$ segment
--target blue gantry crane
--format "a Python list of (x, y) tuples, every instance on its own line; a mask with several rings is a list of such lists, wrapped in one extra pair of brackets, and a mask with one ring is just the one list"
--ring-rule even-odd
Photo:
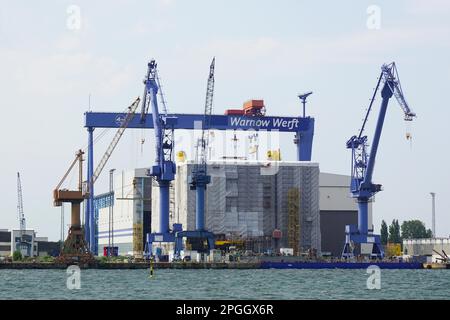
[(155, 178), (159, 187), (159, 227), (156, 233), (147, 234), (146, 249), (146, 257), (152, 255), (152, 243), (157, 242), (174, 242), (174, 236), (176, 231), (181, 231), (181, 224), (174, 224), (172, 231), (169, 228), (169, 192), (170, 182), (174, 179), (176, 171), (176, 166), (173, 160), (174, 146), (173, 134), (174, 126), (177, 122), (177, 117), (167, 116), (167, 110), (164, 106), (164, 113), (162, 116), (159, 112), (157, 97), (159, 87), (158, 83), (157, 64), (155, 60), (151, 60), (148, 64), (147, 74), (144, 80), (145, 88), (142, 100), (141, 119), (141, 123), (144, 124), (146, 120), (146, 114), (151, 104), (152, 117), (155, 137), (155, 153), (156, 155), (155, 164), (150, 168), (149, 175)]
[[(381, 73), (362, 125), (358, 135), (352, 136), (346, 143), (347, 148), (352, 150), (352, 158), (351, 181), (350, 189), (353, 198), (356, 198), (358, 205), (358, 226), (352, 225), (346, 225), (346, 240), (342, 255), (345, 258), (351, 258), (357, 255), (366, 255), (379, 258), (384, 257), (384, 251), (381, 245), (380, 236), (368, 231), (368, 205), (376, 193), (382, 190), (381, 185), (373, 183), (372, 179), (378, 147), (389, 100), (394, 95), (403, 111), (406, 121), (411, 121), (416, 115), (410, 108), (405, 99), (395, 63), (392, 63), (381, 66)], [(370, 152), (367, 151), (368, 145), (368, 137), (363, 133), (377, 93), (381, 85), (384, 85), (381, 91), (382, 101)]]
[[(155, 177), (160, 189), (159, 227), (156, 233), (146, 235), (145, 253), (147, 258), (152, 255), (152, 243), (165, 242), (175, 242), (175, 234), (179, 234), (178, 241), (182, 236), (189, 237), (187, 233), (182, 233), (181, 224), (173, 224), (171, 231), (169, 228), (169, 190), (170, 182), (174, 179), (176, 167), (173, 161), (173, 132), (178, 129), (189, 130), (198, 129), (198, 123), (203, 123), (202, 127), (211, 130), (230, 130), (271, 131), (295, 133), (294, 141), (297, 146), (297, 161), (311, 161), (314, 130), (314, 118), (305, 115), (293, 117), (267, 116), (261, 119), (245, 115), (213, 115), (207, 112), (203, 114), (168, 114), (161, 88), (157, 70), (156, 62), (152, 60), (148, 64), (147, 72), (144, 81), (145, 87), (142, 102), (141, 116), (127, 116), (126, 127), (138, 129), (153, 129), (156, 137), (156, 159), (155, 164), (150, 171), (151, 175)], [(108, 112), (85, 112), (85, 126), (88, 132), (87, 175), (90, 182), (94, 176), (94, 129), (99, 128), (119, 128), (124, 125), (124, 113)], [(93, 253), (95, 249), (95, 237), (96, 227), (94, 215), (94, 187), (92, 182), (88, 187), (89, 193), (89, 198), (86, 205), (85, 220), (89, 222), (85, 224), (86, 238), (90, 243)], [(159, 113), (157, 98), (159, 92), (164, 113)], [(212, 98), (213, 86), (211, 86), (211, 103), (212, 107)], [(204, 222), (204, 218), (196, 220), (200, 223)], [(205, 201), (197, 201), (199, 205)], [(201, 227), (194, 231), (185, 232), (197, 232)], [(151, 107), (151, 114), (147, 112)], [(176, 244), (177, 249), (182, 246)], [(208, 234), (203, 234), (208, 238)]]

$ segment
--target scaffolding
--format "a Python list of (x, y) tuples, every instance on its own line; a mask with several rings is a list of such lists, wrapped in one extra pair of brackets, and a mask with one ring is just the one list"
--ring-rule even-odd
[(292, 188), (288, 190), (288, 247), (293, 249), (295, 255), (299, 255), (300, 230), (299, 215), (299, 211), (300, 193), (298, 188)]
[[(262, 253), (269, 249), (276, 253), (279, 248), (293, 247), (297, 253), (312, 248), (320, 249), (319, 188), (319, 168), (315, 163), (281, 162), (224, 161), (220, 160), (208, 165), (208, 170), (211, 174), (212, 181), (207, 190), (207, 199), (205, 207), (205, 226), (216, 234), (223, 234), (226, 240), (248, 240), (245, 245), (246, 250)], [(178, 222), (183, 224), (183, 228), (195, 226), (195, 192), (189, 189), (185, 181), (194, 164), (187, 162), (178, 165), (177, 177), (175, 181), (176, 201), (175, 215), (171, 218), (171, 222)], [(158, 195), (157, 192), (152, 205), (152, 224), (158, 221)], [(287, 239), (290, 232), (292, 239)], [(277, 235), (273, 238), (275, 231)]]

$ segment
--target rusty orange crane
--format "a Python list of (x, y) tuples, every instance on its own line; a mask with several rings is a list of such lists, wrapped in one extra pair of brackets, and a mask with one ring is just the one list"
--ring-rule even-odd
[[(69, 229), (68, 235), (63, 245), (57, 261), (63, 263), (79, 263), (84, 264), (93, 262), (94, 258), (88, 247), (87, 243), (84, 236), (84, 230), (81, 224), (80, 213), (80, 206), (85, 198), (82, 188), (82, 173), (83, 151), (79, 150), (76, 154), (75, 158), (61, 180), (53, 191), (54, 206), (60, 206), (64, 203), (71, 203), (71, 225)], [(67, 177), (77, 163), (79, 168), (78, 189), (76, 190), (61, 189), (61, 187)]]

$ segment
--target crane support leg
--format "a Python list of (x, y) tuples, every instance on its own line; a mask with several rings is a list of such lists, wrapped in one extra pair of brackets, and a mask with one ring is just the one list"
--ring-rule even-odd
[(71, 227), (75, 229), (80, 229), (81, 225), (80, 216), (80, 203), (78, 202), (72, 202), (71, 207)]
[(196, 191), (196, 230), (199, 231), (203, 231), (205, 230), (204, 223), (205, 201), (205, 186), (197, 186)]
[(204, 248), (196, 248), (195, 247), (196, 251), (207, 253), (215, 247), (215, 237), (212, 232), (204, 231), (184, 231), (180, 232), (176, 232), (175, 237), (175, 256), (179, 257), (181, 252), (184, 248), (183, 247), (183, 243), (182, 238), (186, 238), (189, 240), (197, 240), (197, 245), (200, 243)]
[(95, 231), (94, 206), (94, 187), (92, 182), (92, 178), (94, 169), (94, 159), (93, 140), (93, 136), (94, 128), (90, 127), (88, 130), (88, 147), (87, 180), (89, 184), (88, 188), (89, 192), (89, 197), (87, 200), (85, 218), (85, 228), (86, 240), (88, 243), (91, 252), (95, 255), (97, 254), (96, 250), (95, 235)]
[(93, 256), (88, 247), (88, 245), (85, 239), (84, 231), (81, 225), (80, 213), (80, 205), (81, 201), (75, 200), (71, 202), (71, 225), (66, 239), (64, 242), (60, 255), (56, 260), (58, 263), (69, 264), (75, 263), (83, 265), (87, 265), (95, 263), (95, 260)]
[(168, 181), (161, 181), (159, 182), (160, 194), (160, 203), (159, 220), (160, 218), (159, 225), (159, 233), (164, 234), (169, 232), (169, 190), (170, 182)]
[(362, 237), (367, 237), (368, 231), (368, 203), (367, 199), (362, 201), (358, 202), (358, 228), (359, 232)]
[[(93, 134), (94, 128), (90, 127), (88, 129), (88, 152), (87, 159), (88, 157), (87, 166), (87, 181), (90, 181), (90, 174), (92, 174), (92, 168), (90, 164), (94, 162), (90, 159), (93, 158)], [(90, 230), (89, 226), (90, 216), (90, 195), (89, 197), (85, 202), (84, 222), (84, 226), (85, 236), (86, 242), (89, 242), (90, 236)], [(89, 188), (89, 192), (90, 190), (90, 186), (86, 186)]]
[(297, 161), (311, 161), (312, 151), (312, 147), (314, 131), (314, 118), (309, 118), (308, 124), (308, 128), (305, 130), (297, 132), (294, 141), (297, 145)]

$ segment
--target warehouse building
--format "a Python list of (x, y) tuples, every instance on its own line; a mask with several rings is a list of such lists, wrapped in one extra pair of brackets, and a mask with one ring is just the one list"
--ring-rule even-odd
[(403, 240), (403, 252), (405, 255), (416, 256), (436, 256), (441, 257), (435, 252), (437, 252), (441, 255), (450, 254), (450, 238), (431, 238), (429, 239), (415, 239)]
[(36, 235), (35, 231), (30, 229), (24, 230), (17, 230), (15, 229), (11, 231), (11, 251), (10, 253), (12, 256), (15, 251), (20, 251), (23, 257), (33, 257), (38, 255), (37, 243), (36, 239)]
[[(322, 251), (325, 255), (327, 253), (337, 258), (341, 256), (345, 241), (345, 225), (358, 225), (358, 208), (355, 199), (351, 198), (349, 189), (350, 181), (350, 176), (327, 173), (320, 173), (320, 219), (321, 237)], [(369, 203), (369, 212), (368, 223), (369, 229), (373, 230), (372, 209), (372, 203)]]
[(0, 256), (4, 257), (9, 256), (10, 256), (11, 252), (11, 232), (7, 229), (0, 229)]
[(106, 254), (107, 247), (116, 247), (117, 254), (122, 255), (132, 255), (139, 258), (144, 250), (145, 234), (150, 232), (151, 189), (152, 179), (146, 175), (148, 169), (133, 169), (135, 170), (123, 171), (114, 174), (113, 181), (114, 186), (113, 193), (108, 193), (97, 196), (94, 202), (95, 215), (97, 223), (97, 232), (98, 254), (102, 256)]
[(27, 229), (26, 231), (16, 230), (0, 229), (0, 256), (7, 257), (11, 256), (16, 251), (20, 251), (23, 257), (50, 256), (58, 256), (60, 249), (60, 242), (56, 242), (48, 241), (48, 237), (37, 237), (35, 231)]

